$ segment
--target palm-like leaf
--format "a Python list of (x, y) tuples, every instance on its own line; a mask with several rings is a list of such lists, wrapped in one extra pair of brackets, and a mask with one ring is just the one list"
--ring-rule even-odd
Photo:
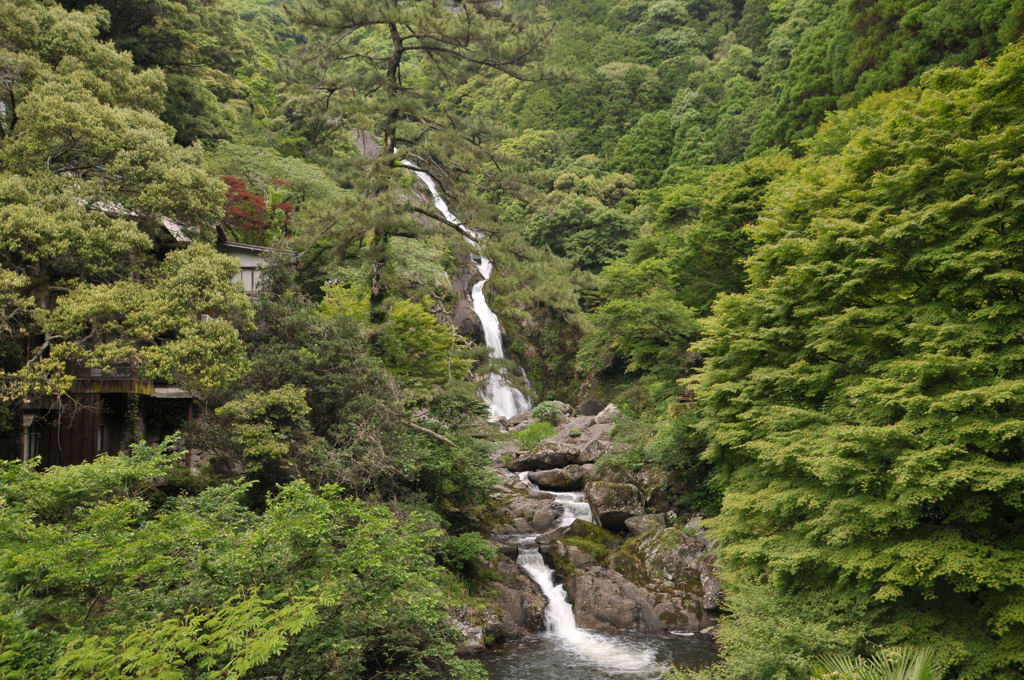
[(817, 680), (940, 680), (943, 670), (935, 650), (931, 648), (912, 649), (900, 648), (893, 648), (878, 652), (869, 658), (832, 655), (822, 657), (814, 676)]

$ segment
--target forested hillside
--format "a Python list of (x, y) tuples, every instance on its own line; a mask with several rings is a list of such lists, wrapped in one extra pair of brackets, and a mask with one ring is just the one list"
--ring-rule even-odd
[[(493, 599), (494, 472), (507, 432), (488, 420), (480, 382), (494, 371), (535, 401), (614, 400), (616, 450), (594, 466), (602, 477), (644, 476), (681, 524), (700, 515), (715, 541), (725, 592), (720, 664), (670, 678), (750, 680), (823, 677), (822, 658), (931, 649), (945, 678), (1010, 679), (1024, 674), (1024, 329), (1024, 214), (1024, 2), (1017, 0), (300, 0), (7, 0), (0, 5), (0, 455), (0, 593), (0, 678), (483, 678), (479, 663), (456, 656), (455, 610), (483, 611)], [(20, 461), (30, 404), (72, 420), (82, 407), (69, 396), (85, 370), (174, 385), (193, 399), (179, 433), (158, 442), (136, 428), (125, 435), (131, 445), (72, 468)], [(470, 303), (478, 252), (495, 264), (483, 292), (502, 324), (507, 359), (493, 359)], [(226, 242), (258, 246), (269, 262), (252, 297), (232, 283), (240, 264), (216, 248)], [(131, 393), (118, 416), (135, 423), (141, 402)], [(202, 464), (182, 463), (182, 451), (202, 452)], [(453, 213), (430, 198), (431, 183)]]

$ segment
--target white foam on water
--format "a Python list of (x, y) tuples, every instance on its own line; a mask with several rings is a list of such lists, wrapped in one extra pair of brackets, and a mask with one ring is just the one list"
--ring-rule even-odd
[(637, 644), (625, 644), (608, 636), (578, 628), (563, 586), (554, 584), (554, 571), (548, 567), (537, 549), (520, 549), (518, 562), (541, 589), (548, 603), (545, 613), (545, 620), (548, 631), (559, 640), (564, 651), (575, 656), (582, 662), (599, 668), (602, 672), (622, 676), (649, 676), (652, 670), (656, 668), (656, 653), (653, 648)]
[[(488, 305), (483, 289), (493, 271), (493, 265), (485, 256), (474, 254), (473, 259), (483, 279), (475, 284), (471, 293), (473, 311), (480, 320), (484, 333), (486, 346), (490, 349), (490, 357), (497, 359), (505, 358), (499, 319)], [(481, 398), (489, 405), (492, 418), (511, 417), (530, 410), (533, 406), (532, 400), (508, 382), (504, 368), (499, 371), (490, 373), (480, 391)], [(450, 210), (433, 178), (408, 161), (403, 159), (402, 164), (411, 169), (427, 188), (438, 211), (461, 232), (466, 241), (475, 246), (479, 243), (480, 237), (478, 233), (462, 224)], [(530, 384), (523, 369), (524, 383)]]

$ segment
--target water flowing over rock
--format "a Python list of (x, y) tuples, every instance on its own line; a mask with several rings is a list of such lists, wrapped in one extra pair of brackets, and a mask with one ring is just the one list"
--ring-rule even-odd
[[(595, 466), (577, 461), (592, 460), (618, 447), (609, 436), (617, 409), (608, 404), (595, 416), (565, 417), (558, 423), (557, 434), (497, 470), (503, 476), (496, 498), (506, 499), (498, 506), (491, 539), (500, 542), (503, 562), (512, 557), (547, 600), (544, 616), (546, 627), (568, 647), (579, 643), (601, 658), (614, 643), (604, 632), (677, 632), (689, 634), (708, 629), (713, 622), (707, 613), (717, 608), (722, 595), (714, 568), (715, 557), (698, 527), (667, 526), (675, 514), (653, 514), (637, 484), (586, 480)], [(497, 588), (502, 613), (516, 621), (528, 619), (523, 591), (519, 587), (507, 592)], [(523, 623), (512, 623), (510, 629), (525, 630)], [(585, 493), (569, 490), (585, 486)]]
[(627, 674), (639, 672), (651, 667), (654, 662), (653, 650), (640, 650), (620, 644), (579, 627), (572, 606), (568, 601), (564, 586), (554, 584), (555, 572), (545, 563), (541, 554), (536, 549), (520, 553), (519, 564), (540, 587), (549, 604), (544, 612), (547, 630), (559, 638), (578, 655), (599, 661), (601, 666)]
[[(495, 359), (505, 358), (502, 342), (500, 322), (488, 304), (483, 290), (493, 271), (493, 265), (487, 258), (475, 253), (472, 257), (482, 279), (474, 284), (471, 293), (472, 309), (480, 323), (486, 345), (490, 350), (490, 356)], [(490, 408), (492, 418), (508, 418), (530, 410), (533, 404), (528, 397), (509, 383), (503, 372), (498, 373), (489, 373), (484, 385), (480, 389), (481, 396)], [(428, 189), (435, 206), (448, 221), (456, 226), (470, 244), (477, 245), (479, 241), (479, 235), (461, 223), (451, 211), (439, 191), (436, 183), (432, 177), (408, 163), (407, 164)]]

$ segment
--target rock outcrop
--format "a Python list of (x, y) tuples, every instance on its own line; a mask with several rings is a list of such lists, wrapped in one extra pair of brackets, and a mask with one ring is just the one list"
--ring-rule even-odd
[(596, 521), (601, 527), (613, 531), (626, 531), (627, 527), (625, 523), (627, 519), (644, 513), (642, 494), (638, 488), (630, 484), (597, 481), (588, 483), (585, 488), (586, 500), (590, 505)]
[(513, 472), (544, 470), (558, 468), (571, 464), (577, 463), (580, 450), (578, 446), (570, 443), (545, 441), (541, 443), (533, 452), (509, 462), (508, 469)]
[(639, 515), (629, 518), (625, 522), (627, 528), (632, 535), (639, 535), (651, 529), (661, 528), (665, 526), (665, 513), (658, 513), (647, 515)]
[(544, 621), (544, 610), (546, 602), (538, 586), (522, 572), (518, 565), (504, 557), (497, 561), (497, 572), (503, 581), (493, 583), (498, 595), (498, 605), (501, 611), (501, 632), (504, 639), (511, 640), (542, 630)]
[(657, 632), (672, 630), (698, 631), (711, 623), (694, 594), (668, 587), (640, 587), (614, 570), (599, 566), (585, 566), (576, 568), (566, 580), (567, 591), (572, 597), (577, 624), (582, 627), (602, 631), (624, 631)]
[(609, 424), (613, 423), (614, 418), (619, 415), (620, 411), (614, 404), (608, 404), (595, 418), (596, 424)]
[(583, 489), (586, 478), (592, 469), (593, 465), (569, 465), (563, 468), (530, 472), (529, 479), (542, 489), (561, 491), (577, 491)]

